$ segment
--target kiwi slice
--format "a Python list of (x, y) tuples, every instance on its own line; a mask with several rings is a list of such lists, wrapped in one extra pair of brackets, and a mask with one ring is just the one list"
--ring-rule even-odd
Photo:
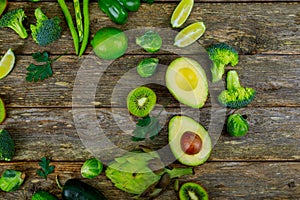
[(142, 86), (135, 89), (130, 92), (127, 97), (127, 107), (130, 113), (138, 117), (144, 117), (148, 115), (152, 110), (155, 106), (157, 97), (154, 91), (147, 87)]
[(5, 105), (2, 99), (0, 97), (0, 124), (5, 120), (6, 116), (6, 112)]
[(179, 193), (179, 199), (182, 200), (208, 200), (208, 195), (206, 191), (203, 187), (196, 183), (190, 182), (186, 182), (188, 183), (184, 183), (180, 188)]

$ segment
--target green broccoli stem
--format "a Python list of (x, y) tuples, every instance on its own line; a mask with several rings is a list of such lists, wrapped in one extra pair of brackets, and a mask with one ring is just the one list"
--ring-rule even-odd
[(166, 169), (167, 173), (169, 174), (171, 179), (174, 178), (180, 177), (184, 175), (190, 175), (194, 174), (193, 168), (173, 168), (172, 170)]
[(35, 13), (34, 13), (37, 20), (38, 21), (43, 21), (48, 19), (48, 17), (44, 14), (40, 8), (36, 8), (38, 9), (35, 9)]
[(24, 39), (28, 37), (28, 34), (25, 28), (22, 24), (21, 21), (17, 21), (17, 22), (10, 25), (9, 27), (15, 31), (22, 39)]
[(225, 71), (225, 69), (223, 68), (225, 68), (224, 64), (223, 64), (219, 62), (213, 62), (213, 66), (211, 68), (212, 77), (212, 81), (213, 83), (217, 82), (221, 80), (223, 75)]
[(228, 72), (227, 75), (226, 84), (227, 90), (235, 90), (241, 87), (239, 79), (238, 74), (235, 70), (232, 70)]

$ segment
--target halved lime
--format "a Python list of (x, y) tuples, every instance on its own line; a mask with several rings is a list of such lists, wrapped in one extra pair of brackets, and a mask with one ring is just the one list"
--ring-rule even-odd
[(177, 6), (173, 12), (172, 16), (171, 17), (171, 24), (173, 28), (177, 28), (181, 26), (187, 19), (190, 14), (194, 4), (194, 0), (181, 0), (181, 1)]
[(15, 56), (12, 50), (10, 48), (5, 54), (1, 60), (0, 63), (0, 79), (1, 79), (7, 76), (13, 68), (14, 66), (15, 60)]
[(174, 45), (180, 47), (185, 47), (191, 44), (200, 38), (204, 33), (206, 29), (206, 28), (203, 22), (196, 22), (188, 26), (179, 32), (176, 36), (174, 41)]
[(6, 112), (5, 105), (2, 99), (0, 97), (0, 124), (5, 120), (6, 116)]

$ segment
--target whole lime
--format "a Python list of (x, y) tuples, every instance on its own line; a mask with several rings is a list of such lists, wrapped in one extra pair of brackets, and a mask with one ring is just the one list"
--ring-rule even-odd
[(125, 33), (121, 30), (117, 28), (110, 27), (106, 27), (97, 31), (97, 32), (91, 42), (91, 44), (96, 55), (101, 58), (107, 60), (112, 60), (120, 57), (124, 54), (127, 49), (128, 45), (128, 39)]

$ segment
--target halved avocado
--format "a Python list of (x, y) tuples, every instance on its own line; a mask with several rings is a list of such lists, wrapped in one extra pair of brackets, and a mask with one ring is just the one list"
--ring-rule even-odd
[(212, 145), (210, 137), (208, 133), (204, 127), (195, 121), (191, 118), (184, 116), (174, 116), (169, 123), (169, 132), (168, 134), (170, 147), (174, 155), (178, 161), (185, 165), (192, 166), (196, 166), (204, 163), (209, 157), (212, 149)]
[(204, 105), (208, 95), (208, 84), (205, 72), (201, 66), (198, 62), (190, 58), (184, 57), (180, 57), (171, 62), (167, 69), (165, 79), (166, 81), (166, 85), (168, 89), (178, 101), (188, 106), (195, 108), (200, 108)]

